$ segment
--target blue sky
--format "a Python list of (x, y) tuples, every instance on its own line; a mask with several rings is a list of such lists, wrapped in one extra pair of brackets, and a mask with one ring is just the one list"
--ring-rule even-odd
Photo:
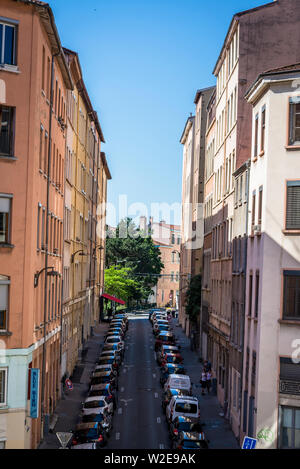
[[(113, 179), (108, 186), (108, 201), (118, 207), (120, 195), (127, 195), (128, 205), (135, 203), (144, 203), (150, 213), (150, 203), (181, 203), (182, 165), (182, 147), (179, 140), (189, 113), (194, 111), (194, 99), (197, 89), (214, 85), (215, 81), (212, 71), (220, 51), (233, 14), (269, 2), (262, 0), (87, 0), (49, 0), (54, 13), (59, 33), (64, 46), (78, 52), (87, 88), (94, 107), (98, 112), (106, 143), (102, 149), (106, 153)], [(181, 218), (177, 217), (170, 222), (179, 223)], [(111, 214), (107, 223), (114, 224)]]

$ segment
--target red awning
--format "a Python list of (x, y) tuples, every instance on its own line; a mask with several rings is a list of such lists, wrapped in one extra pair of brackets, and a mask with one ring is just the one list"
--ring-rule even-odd
[(102, 298), (103, 297), (107, 299), (120, 304), (125, 305), (125, 302), (122, 300), (107, 294), (102, 294)]

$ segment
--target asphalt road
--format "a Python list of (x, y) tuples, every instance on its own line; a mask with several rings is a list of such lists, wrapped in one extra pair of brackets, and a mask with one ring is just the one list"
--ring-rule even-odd
[(154, 344), (154, 338), (150, 321), (145, 315), (131, 316), (129, 320), (129, 326), (125, 341), (125, 356), (121, 368), (118, 382), (119, 386), (117, 406), (113, 419), (113, 429), (106, 449), (170, 449), (170, 443), (168, 435), (168, 429), (161, 404), (162, 390), (160, 383), (160, 371), (155, 359)]

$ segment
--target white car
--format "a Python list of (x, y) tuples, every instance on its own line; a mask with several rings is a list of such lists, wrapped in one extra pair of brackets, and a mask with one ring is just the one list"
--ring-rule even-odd
[(170, 402), (166, 408), (166, 417), (168, 422), (171, 423), (176, 417), (181, 416), (196, 418), (200, 418), (200, 413), (199, 402), (197, 398), (192, 396), (173, 396), (170, 401)]
[(169, 389), (173, 389), (186, 390), (190, 392), (192, 388), (191, 383), (190, 377), (186, 375), (174, 374), (170, 374), (164, 386), (164, 391), (166, 391)]
[(88, 397), (84, 403), (81, 411), (82, 415), (86, 415), (97, 414), (101, 413), (104, 414), (112, 414), (113, 412), (113, 403), (108, 400), (105, 396), (101, 395), (98, 396)]
[(105, 344), (120, 344), (121, 348), (124, 349), (125, 343), (124, 345), (124, 341), (122, 341), (120, 336), (108, 336), (106, 339)]

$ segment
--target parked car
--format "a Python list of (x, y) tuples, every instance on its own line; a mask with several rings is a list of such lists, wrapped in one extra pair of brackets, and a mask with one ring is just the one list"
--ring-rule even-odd
[(103, 429), (106, 433), (108, 437), (112, 428), (112, 423), (111, 414), (107, 414), (106, 417), (103, 413), (100, 413), (96, 414), (83, 415), (80, 422), (85, 423), (100, 423)]
[(113, 350), (102, 350), (99, 360), (106, 360), (104, 359), (110, 360), (114, 360), (112, 361), (116, 362), (119, 366), (122, 360), (122, 350), (117, 350), (119, 351)]
[(71, 446), (70, 450), (96, 450), (101, 448), (102, 446), (98, 443), (86, 443), (82, 444), (78, 444)]
[(92, 385), (90, 388), (89, 393), (89, 397), (92, 397), (97, 395), (100, 396), (105, 396), (108, 401), (108, 402), (112, 402), (114, 406), (115, 409), (116, 407), (116, 395), (115, 390), (111, 385), (110, 383), (102, 383), (100, 384)]
[(101, 395), (102, 396), (94, 396), (88, 397), (82, 406), (82, 415), (86, 415), (98, 413), (103, 413), (105, 410), (105, 415), (114, 413), (113, 412), (113, 403), (106, 399), (106, 397)]
[(105, 336), (105, 338), (111, 335), (115, 335), (119, 336), (123, 339), (125, 335), (125, 334), (122, 328), (120, 327), (117, 327), (113, 328), (109, 328)]
[(161, 369), (161, 373), (160, 382), (162, 386), (164, 385), (168, 378), (171, 374), (175, 374), (184, 375), (185, 373), (185, 367), (184, 369), (183, 365), (177, 364), (172, 364), (168, 363)]
[(168, 378), (164, 386), (164, 390), (171, 389), (175, 389), (186, 390), (190, 392), (191, 392), (192, 388), (192, 384), (189, 376), (185, 375), (171, 374)]
[(101, 364), (96, 366), (92, 374), (93, 377), (95, 373), (107, 372), (115, 374), (116, 378), (118, 373), (118, 372), (116, 368), (115, 368), (110, 364)]
[(113, 373), (105, 372), (98, 372), (100, 373), (95, 373), (91, 379), (90, 386), (98, 384), (111, 384), (112, 388), (118, 389), (118, 386), (116, 377)]
[(171, 423), (176, 417), (180, 416), (184, 416), (196, 418), (200, 419), (200, 410), (199, 403), (197, 398), (193, 396), (173, 396), (170, 402), (166, 408), (166, 417), (168, 422)]
[(167, 353), (163, 355), (161, 361), (161, 367), (165, 366), (167, 364), (182, 364), (183, 362), (183, 357), (178, 352), (177, 354), (173, 353)]
[(162, 332), (156, 337), (155, 346), (155, 351), (157, 351), (163, 344), (166, 345), (174, 345), (176, 344), (176, 340), (174, 335), (172, 333), (168, 332)]
[(174, 389), (167, 389), (167, 390), (163, 392), (162, 405), (164, 411), (165, 413), (166, 408), (170, 401), (173, 396), (181, 395), (180, 396), (190, 395), (190, 391), (186, 390)]
[(162, 358), (166, 353), (179, 353), (180, 349), (180, 347), (178, 346), (172, 345), (174, 346), (168, 345), (162, 345), (159, 350), (158, 350), (156, 355), (158, 364), (161, 364)]
[(120, 344), (120, 348), (123, 349), (125, 345), (120, 336), (109, 336), (105, 339), (105, 343), (108, 344)]
[(170, 425), (170, 438), (174, 440), (174, 439), (178, 439), (180, 432), (195, 433), (199, 433), (197, 434), (203, 433), (202, 425), (200, 423), (198, 418), (194, 418), (186, 416), (180, 415), (173, 420)]
[(98, 360), (97, 365), (100, 366), (107, 365), (111, 365), (117, 372), (120, 365), (120, 360), (121, 362), (120, 356), (111, 353), (109, 354), (101, 354)]
[(154, 329), (153, 333), (156, 337), (162, 333), (163, 332), (169, 332), (171, 333), (172, 331), (169, 325), (158, 325), (158, 328)]
[(106, 433), (103, 429), (100, 423), (94, 422), (90, 423), (82, 423), (78, 424), (72, 438), (72, 446), (75, 446), (79, 444), (92, 443), (97, 443), (101, 447), (105, 446), (107, 442), (107, 438)]
[(202, 435), (203, 434), (181, 432), (176, 440), (173, 441), (173, 449), (182, 450), (193, 450), (208, 449), (208, 444), (210, 442), (206, 440)]

